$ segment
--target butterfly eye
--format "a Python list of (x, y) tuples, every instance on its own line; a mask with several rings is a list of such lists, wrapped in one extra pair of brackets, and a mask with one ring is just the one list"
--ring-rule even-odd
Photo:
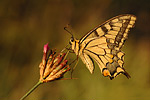
[(70, 42), (74, 42), (74, 38), (72, 37), (71, 36)]
[(74, 43), (74, 38), (72, 36), (69, 42), (69, 43), (71, 46), (73, 41)]

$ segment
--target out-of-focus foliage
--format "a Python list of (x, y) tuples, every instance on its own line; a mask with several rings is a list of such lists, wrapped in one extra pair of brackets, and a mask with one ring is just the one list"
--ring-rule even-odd
[[(73, 74), (73, 76), (80, 79), (74, 80), (64, 80), (50, 83), (42, 85), (29, 96), (26, 100), (59, 100), (57, 99), (66, 100), (109, 100), (107, 99), (116, 100), (138, 100), (136, 99), (149, 100), (150, 98), (150, 53), (150, 0), (1, 0), (0, 3), (0, 74), (1, 72), (0, 79), (0, 100), (17, 100), (37, 82), (39, 77), (39, 70), (38, 66), (41, 61), (42, 55), (42, 49), (44, 44), (48, 42), (51, 48), (55, 48), (59, 51), (69, 43), (70, 35), (62, 28), (68, 24), (72, 27), (72, 32), (77, 38), (81, 38), (86, 33), (97, 25), (100, 24), (108, 19), (117, 15), (124, 14), (133, 14), (137, 16), (137, 21), (135, 25), (135, 28), (130, 31), (129, 38), (126, 42), (123, 49), (126, 54), (125, 59), (125, 66), (126, 70), (130, 73), (131, 79), (127, 79), (122, 75), (118, 76), (117, 78), (112, 81), (102, 76), (98, 67), (96, 66), (95, 72), (92, 76), (86, 68), (84, 64), (80, 60), (78, 65)], [(75, 59), (74, 53), (69, 57), (71, 60)], [(70, 77), (70, 72), (64, 76), (66, 77)]]

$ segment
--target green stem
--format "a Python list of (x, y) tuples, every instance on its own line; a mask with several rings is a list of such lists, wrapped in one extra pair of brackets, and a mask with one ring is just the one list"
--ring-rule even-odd
[(33, 87), (34, 88), (32, 88), (19, 100), (23, 100), (36, 89), (39, 85), (43, 83), (43, 82), (40, 81), (36, 83)]

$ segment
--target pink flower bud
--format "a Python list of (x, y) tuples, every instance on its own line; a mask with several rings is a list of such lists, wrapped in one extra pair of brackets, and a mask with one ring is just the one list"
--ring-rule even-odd
[(69, 62), (65, 59), (66, 53), (61, 53), (63, 52), (59, 53), (56, 57), (56, 54), (55, 50), (51, 50), (48, 46), (48, 42), (45, 46), (44, 44), (43, 56), (42, 61), (39, 66), (40, 68), (40, 81), (43, 82), (48, 82), (56, 80), (62, 78), (65, 73), (70, 70), (69, 65), (67, 65), (67, 62)]
[(48, 52), (49, 48), (48, 43), (44, 45), (44, 47), (43, 52), (46, 53)]

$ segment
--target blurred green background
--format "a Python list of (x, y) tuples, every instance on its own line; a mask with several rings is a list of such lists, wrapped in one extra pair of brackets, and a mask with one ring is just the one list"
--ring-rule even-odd
[[(124, 14), (133, 14), (137, 16), (137, 21), (134, 28), (130, 31), (129, 38), (126, 42), (122, 50), (126, 53), (125, 60), (125, 68), (132, 78), (128, 80), (124, 75), (119, 75), (116, 79), (112, 80), (102, 76), (97, 65), (95, 71), (92, 76), (85, 66), (80, 60), (78, 65), (76, 69), (73, 74), (73, 76), (80, 79), (74, 80), (62, 80), (44, 84), (38, 87), (26, 100), (94, 100), (140, 100), (138, 99), (146, 100), (150, 100), (150, 0), (0, 0), (0, 75), (0, 100), (18, 100), (22, 96), (38, 81), (39, 77), (39, 70), (38, 66), (41, 61), (42, 57), (43, 45), (48, 42), (51, 48), (57, 48), (57, 52), (64, 48), (69, 41), (70, 35), (63, 29), (68, 23), (72, 27), (72, 31), (75, 36), (79, 39), (90, 30), (108, 19), (117, 15)], [(72, 61), (76, 57), (73, 53), (69, 57)], [(70, 77), (70, 72), (65, 74), (66, 79)]]

